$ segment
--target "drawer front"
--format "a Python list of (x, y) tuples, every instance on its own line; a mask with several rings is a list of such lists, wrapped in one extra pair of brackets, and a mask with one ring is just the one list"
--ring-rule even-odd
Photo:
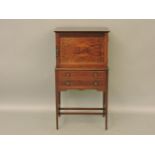
[(90, 80), (90, 79), (94, 80), (95, 79), (101, 79), (101, 80), (105, 79), (105, 71), (58, 71), (58, 77), (62, 79), (62, 78), (65, 79), (76, 79), (74, 78), (79, 79), (86, 79), (84, 80), (88, 79)]
[(57, 71), (57, 83), (58, 89), (93, 89), (104, 90), (106, 87), (105, 83), (106, 81), (106, 72), (104, 71)]

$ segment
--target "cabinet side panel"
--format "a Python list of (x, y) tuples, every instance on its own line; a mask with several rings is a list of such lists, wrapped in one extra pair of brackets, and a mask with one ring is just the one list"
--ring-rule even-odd
[(104, 59), (105, 63), (105, 66), (108, 67), (108, 44), (109, 38), (108, 33), (105, 33), (104, 43), (105, 47), (104, 55), (105, 55)]
[(56, 32), (55, 34), (56, 36), (56, 68), (58, 68), (60, 63), (60, 34)]

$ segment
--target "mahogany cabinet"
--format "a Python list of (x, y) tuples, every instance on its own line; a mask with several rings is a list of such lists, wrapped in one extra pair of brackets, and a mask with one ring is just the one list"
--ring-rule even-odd
[[(108, 127), (108, 35), (109, 29), (100, 27), (96, 28), (90, 27), (86, 28), (65, 27), (67, 28), (55, 28), (56, 40), (56, 65), (55, 74), (56, 88), (55, 86), (56, 92), (56, 127), (58, 130), (59, 122), (59, 117), (62, 115), (83, 114), (92, 115), (101, 115), (105, 117), (105, 129), (109, 128)], [(61, 91), (70, 90), (72, 89), (83, 90), (94, 89), (98, 91), (103, 91), (103, 99), (102, 108), (98, 108), (96, 107), (92, 108), (72, 107), (61, 107)]]

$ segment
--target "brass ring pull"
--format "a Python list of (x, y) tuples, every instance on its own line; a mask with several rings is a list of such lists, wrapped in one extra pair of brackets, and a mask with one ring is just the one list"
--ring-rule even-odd
[(68, 72), (66, 73), (65, 74), (66, 77), (70, 77), (71, 75), (72, 74)]
[(64, 83), (66, 86), (70, 86), (71, 84), (71, 82), (69, 81), (65, 81)]
[(93, 74), (94, 77), (97, 77), (98, 75), (97, 71), (96, 73), (95, 71)]
[(94, 86), (98, 86), (99, 84), (99, 82), (98, 81), (94, 81), (93, 84)]

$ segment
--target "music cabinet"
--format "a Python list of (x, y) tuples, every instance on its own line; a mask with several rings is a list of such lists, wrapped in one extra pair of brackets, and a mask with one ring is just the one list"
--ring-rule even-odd
[[(74, 114), (81, 115), (85, 114), (90, 115), (100, 115), (105, 117), (105, 129), (109, 128), (108, 127), (108, 34), (109, 30), (106, 28), (95, 28), (91, 27), (85, 28), (71, 28), (68, 27), (64, 28), (55, 28), (56, 40), (56, 67), (55, 72), (56, 88), (55, 86), (56, 92), (56, 127), (58, 130), (59, 124), (59, 117), (62, 115), (70, 115)], [(102, 108), (98, 108), (96, 107), (92, 108), (72, 107), (61, 107), (61, 91), (70, 90), (73, 89), (82, 90), (93, 89), (98, 91), (102, 91), (103, 95), (103, 99)]]

